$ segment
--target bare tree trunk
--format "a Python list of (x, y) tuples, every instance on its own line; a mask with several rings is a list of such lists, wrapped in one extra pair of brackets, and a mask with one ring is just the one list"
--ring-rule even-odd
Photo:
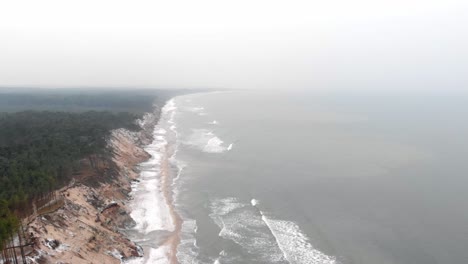
[(13, 234), (10, 234), (11, 239), (12, 243), (13, 256), (14, 258), (15, 264), (18, 264), (17, 256), (16, 252), (15, 243), (14, 239)]
[[(19, 244), (21, 255), (22, 263), (25, 264), (26, 264), (25, 256), (24, 251), (23, 245), (26, 244), (24, 240), (23, 242), (21, 230), (19, 228), (18, 230), (18, 234)], [(21, 227), (22, 230), (22, 223), (20, 223)]]
[(2, 249), (1, 255), (3, 263), (6, 263), (5, 250), (6, 249)]

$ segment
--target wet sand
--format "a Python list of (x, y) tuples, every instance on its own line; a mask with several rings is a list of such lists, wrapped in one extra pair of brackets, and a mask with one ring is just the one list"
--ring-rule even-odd
[(170, 249), (167, 255), (168, 259), (171, 264), (178, 264), (177, 253), (177, 249), (180, 242), (180, 234), (183, 220), (177, 212), (174, 204), (173, 191), (172, 185), (174, 177), (169, 159), (174, 153), (168, 149), (168, 145), (166, 145), (164, 156), (161, 162), (161, 191), (164, 197), (168, 207), (174, 225), (174, 229), (172, 233), (168, 236), (167, 240), (162, 244)]

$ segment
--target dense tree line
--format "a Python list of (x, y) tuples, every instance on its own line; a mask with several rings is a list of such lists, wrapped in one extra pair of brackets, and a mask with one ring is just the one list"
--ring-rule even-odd
[(8, 237), (7, 229), (13, 231), (17, 221), (11, 212), (15, 210), (22, 210), (29, 207), (32, 200), (45, 195), (68, 182), (74, 170), (78, 170), (78, 161), (92, 154), (103, 154), (106, 150), (106, 141), (112, 129), (125, 128), (132, 130), (138, 129), (135, 123), (137, 115), (129, 113), (122, 113), (100, 112), (93, 111), (81, 113), (55, 112), (43, 112), (28, 111), (24, 112), (0, 114), (0, 240)]
[(37, 196), (54, 190), (58, 185), (67, 181), (77, 161), (91, 154), (102, 153), (105, 149), (107, 137), (111, 130), (122, 127), (129, 129), (137, 129), (135, 122), (136, 116), (130, 113), (90, 112), (78, 113), (56, 112), (40, 112), (29, 111), (5, 114), (0, 115), (0, 187), (0, 198), (9, 202), (10, 207), (16, 207), (27, 201), (29, 197)]
[(0, 94), (0, 111), (7, 112), (12, 112), (28, 110), (60, 111), (75, 112), (80, 112), (92, 110), (98, 111), (133, 112), (142, 112), (149, 111), (156, 96), (149, 94), (135, 94), (119, 93), (87, 94), (47, 94)]
[(5, 241), (9, 240), (11, 237), (12, 231), (13, 231), (18, 228), (19, 224), (18, 220), (11, 212), (8, 206), (8, 202), (4, 200), (0, 200), (0, 249), (4, 247), (5, 243)]
[(0, 248), (5, 240), (9, 239), (20, 222), (14, 213), (30, 207), (33, 200), (46, 195), (69, 182), (73, 173), (79, 169), (79, 160), (94, 154), (106, 154), (106, 141), (112, 129), (123, 128), (131, 130), (139, 129), (135, 122), (144, 112), (151, 111), (154, 103), (161, 103), (174, 92), (156, 93), (152, 91), (137, 92), (133, 91), (79, 93), (75, 92), (62, 92), (55, 94), (50, 92), (32, 93), (4, 93), (0, 92)]

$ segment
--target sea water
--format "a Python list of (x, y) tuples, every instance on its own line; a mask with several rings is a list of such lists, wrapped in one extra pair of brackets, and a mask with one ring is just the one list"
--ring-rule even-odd
[[(177, 258), (180, 263), (321, 263), (325, 264), (340, 263), (384, 264), (389, 263), (468, 263), (468, 206), (466, 193), (468, 164), (468, 126), (466, 121), (467, 107), (463, 99), (454, 97), (379, 95), (326, 96), (303, 93), (261, 93), (244, 91), (194, 94), (174, 98), (163, 108), (161, 120), (155, 130), (155, 141), (146, 148), (153, 158), (142, 164), (141, 181), (134, 186), (134, 208), (132, 214), (137, 223), (138, 242), (144, 246), (145, 256), (139, 263), (170, 263), (166, 253), (171, 250), (163, 241), (171, 234), (178, 233)], [(169, 199), (161, 191), (161, 161), (165, 157), (171, 164), (171, 190)], [(170, 205), (174, 207), (182, 225), (177, 229), (170, 211)]]

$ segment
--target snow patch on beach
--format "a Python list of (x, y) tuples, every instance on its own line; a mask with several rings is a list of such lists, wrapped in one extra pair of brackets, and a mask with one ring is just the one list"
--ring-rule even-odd
[(150, 248), (147, 258), (133, 258), (122, 261), (123, 264), (168, 264), (171, 262), (168, 258), (168, 253), (170, 250), (168, 246), (163, 245), (157, 248)]
[(143, 128), (148, 124), (153, 121), (156, 117), (157, 116), (153, 113), (145, 113), (142, 118), (141, 118), (137, 120), (136, 119), (136, 123), (142, 128)]
[(169, 264), (170, 262), (167, 256), (167, 252), (169, 252), (170, 248), (169, 250), (168, 246), (161, 246), (155, 249), (151, 248), (149, 253), (149, 257), (146, 263), (149, 264)]
[[(161, 165), (170, 162), (171, 155), (172, 149), (172, 142), (177, 135), (175, 123), (175, 117), (177, 108), (174, 100), (169, 100), (162, 109), (160, 119), (153, 131), (153, 142), (144, 148), (150, 155), (150, 159), (140, 164), (140, 176), (138, 180), (132, 183), (132, 211), (130, 214), (136, 223), (134, 230), (138, 232), (142, 238), (159, 231), (172, 232), (175, 230), (175, 224), (171, 214), (169, 206), (163, 191), (162, 181), (161, 177), (167, 168)], [(145, 258), (134, 258), (123, 262), (129, 264), (140, 263), (170, 263), (168, 257), (169, 247), (164, 245), (162, 246), (153, 246), (145, 250)]]
[(161, 230), (173, 231), (174, 227), (167, 203), (164, 196), (160, 191), (161, 186), (160, 175), (161, 171), (160, 170), (161, 160), (167, 144), (167, 140), (156, 138), (152, 143), (144, 149), (152, 156), (149, 160), (141, 164), (140, 165), (141, 170), (139, 182), (135, 184), (132, 193), (135, 199), (130, 216), (136, 221), (136, 229), (146, 234), (152, 231)]

